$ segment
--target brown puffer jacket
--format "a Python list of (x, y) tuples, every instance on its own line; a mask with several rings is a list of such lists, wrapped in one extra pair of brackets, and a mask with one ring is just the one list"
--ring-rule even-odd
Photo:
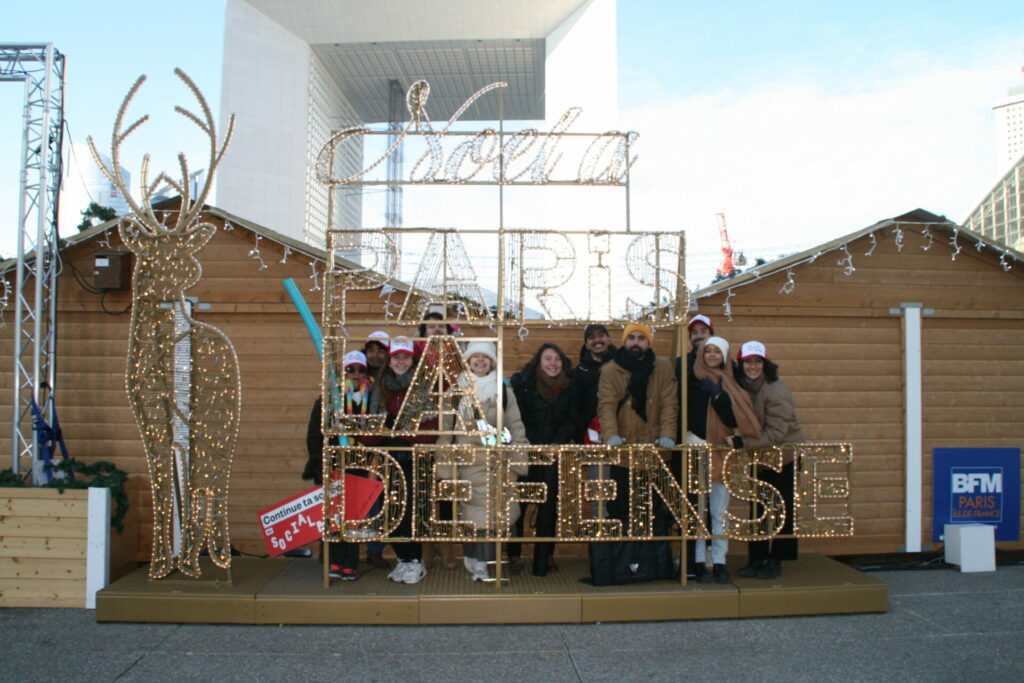
[[(791, 392), (780, 378), (773, 382), (763, 382), (752, 391), (751, 395), (754, 411), (762, 427), (760, 437), (744, 437), (743, 444), (747, 447), (763, 447), (775, 445), (803, 443), (806, 439), (803, 429), (797, 420)], [(787, 454), (787, 461), (791, 455)]]
[(648, 383), (647, 400), (647, 422), (643, 421), (632, 408), (630, 398), (626, 398), (630, 372), (613, 360), (606, 363), (601, 367), (598, 395), (598, 411), (602, 440), (606, 442), (612, 436), (621, 436), (629, 443), (653, 443), (657, 438), (664, 437), (674, 440), (677, 430), (679, 391), (674, 371), (671, 364), (666, 358), (655, 358), (655, 366)]

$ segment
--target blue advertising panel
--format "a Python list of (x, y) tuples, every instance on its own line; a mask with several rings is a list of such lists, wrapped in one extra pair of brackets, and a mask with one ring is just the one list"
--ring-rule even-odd
[(943, 528), (945, 524), (986, 524), (995, 526), (995, 541), (1019, 541), (1020, 519), (1020, 448), (934, 448), (933, 453), (933, 517), (932, 542), (944, 541)]

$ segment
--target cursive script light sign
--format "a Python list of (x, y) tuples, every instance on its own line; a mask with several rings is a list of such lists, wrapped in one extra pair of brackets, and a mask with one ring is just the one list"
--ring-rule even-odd
[[(452, 127), (472, 103), (490, 91), (507, 87), (505, 82), (491, 83), (469, 97), (439, 131), (434, 129), (425, 109), (431, 87), (425, 80), (418, 80), (410, 87), (405, 97), (410, 119), (381, 155), (357, 172), (335, 178), (335, 153), (344, 143), (362, 144), (368, 136), (393, 135), (393, 131), (377, 131), (361, 126), (352, 127), (336, 132), (320, 150), (315, 164), (318, 181), (328, 186), (387, 184), (528, 184), (532, 185), (565, 184), (622, 186), (637, 156), (633, 152), (639, 135), (635, 132), (578, 133), (570, 130), (583, 111), (578, 107), (569, 108), (548, 133), (529, 128), (512, 132), (500, 131), (489, 127), (476, 132), (453, 131)], [(369, 174), (380, 166), (404, 144), (418, 143), (422, 151), (404, 179), (373, 179)]]

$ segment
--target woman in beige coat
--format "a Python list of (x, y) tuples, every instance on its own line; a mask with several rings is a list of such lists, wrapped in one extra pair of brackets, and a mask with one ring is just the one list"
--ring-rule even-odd
[[(761, 426), (760, 434), (752, 437), (744, 437), (741, 444), (733, 446), (758, 447), (803, 443), (807, 440), (796, 416), (792, 393), (780, 378), (778, 365), (767, 358), (765, 345), (757, 341), (750, 341), (742, 345), (735, 371), (736, 380), (750, 393), (754, 410)], [(774, 579), (782, 573), (781, 561), (797, 559), (798, 547), (797, 538), (775, 538), (768, 541), (756, 541), (748, 544), (748, 564), (739, 571), (740, 576)], [(791, 535), (793, 530), (794, 472), (793, 451), (787, 450), (782, 472), (766, 467), (758, 467), (758, 479), (775, 487), (784, 498), (786, 520), (779, 533), (783, 535)]]
[[(469, 375), (475, 386), (475, 395), (483, 410), (484, 417), (491, 426), (497, 426), (498, 400), (503, 401), (503, 422), (511, 437), (510, 444), (526, 444), (525, 428), (521, 420), (514, 393), (504, 385), (497, 373), (497, 357), (494, 344), (487, 342), (472, 342), (463, 354), (470, 369)], [(487, 502), (493, 493), (488, 490), (487, 464), (484, 460), (484, 451), (479, 450), (472, 464), (455, 467), (442, 465), (437, 468), (437, 475), (442, 478), (469, 480), (471, 489), (470, 500), (458, 503), (459, 521), (472, 521), (479, 535), (489, 535)], [(487, 562), (495, 559), (495, 543), (464, 543), (463, 548), (465, 565), (475, 582), (485, 580), (489, 577)], [(471, 444), (480, 445), (481, 439), (476, 436), (446, 434), (440, 437), (439, 443)], [(520, 505), (510, 505), (509, 524), (518, 518)], [(521, 476), (527, 473), (527, 464), (511, 467), (512, 474)], [(452, 431), (454, 419), (450, 417), (445, 420), (445, 431)]]

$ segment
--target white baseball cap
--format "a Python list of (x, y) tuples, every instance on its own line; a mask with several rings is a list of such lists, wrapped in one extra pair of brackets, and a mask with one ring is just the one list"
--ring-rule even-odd
[(412, 341), (403, 337), (399, 337), (390, 340), (389, 345), (389, 356), (393, 356), (399, 353), (407, 353), (414, 356), (414, 346)]
[(766, 348), (764, 344), (758, 341), (748, 341), (742, 345), (739, 355), (740, 360), (756, 356), (766, 360)]
[(387, 332), (380, 330), (371, 332), (368, 336), (368, 340), (374, 340), (381, 339), (386, 340), (390, 338), (389, 334)]
[(696, 323), (702, 323), (706, 325), (712, 333), (714, 333), (714, 329), (710, 318), (702, 314), (697, 314), (692, 317), (687, 326), (687, 330)]
[(367, 366), (367, 360), (365, 354), (362, 352), (357, 350), (355, 351), (351, 351), (345, 354), (343, 358), (343, 367), (347, 367), (353, 365), (360, 365), (366, 368)]

